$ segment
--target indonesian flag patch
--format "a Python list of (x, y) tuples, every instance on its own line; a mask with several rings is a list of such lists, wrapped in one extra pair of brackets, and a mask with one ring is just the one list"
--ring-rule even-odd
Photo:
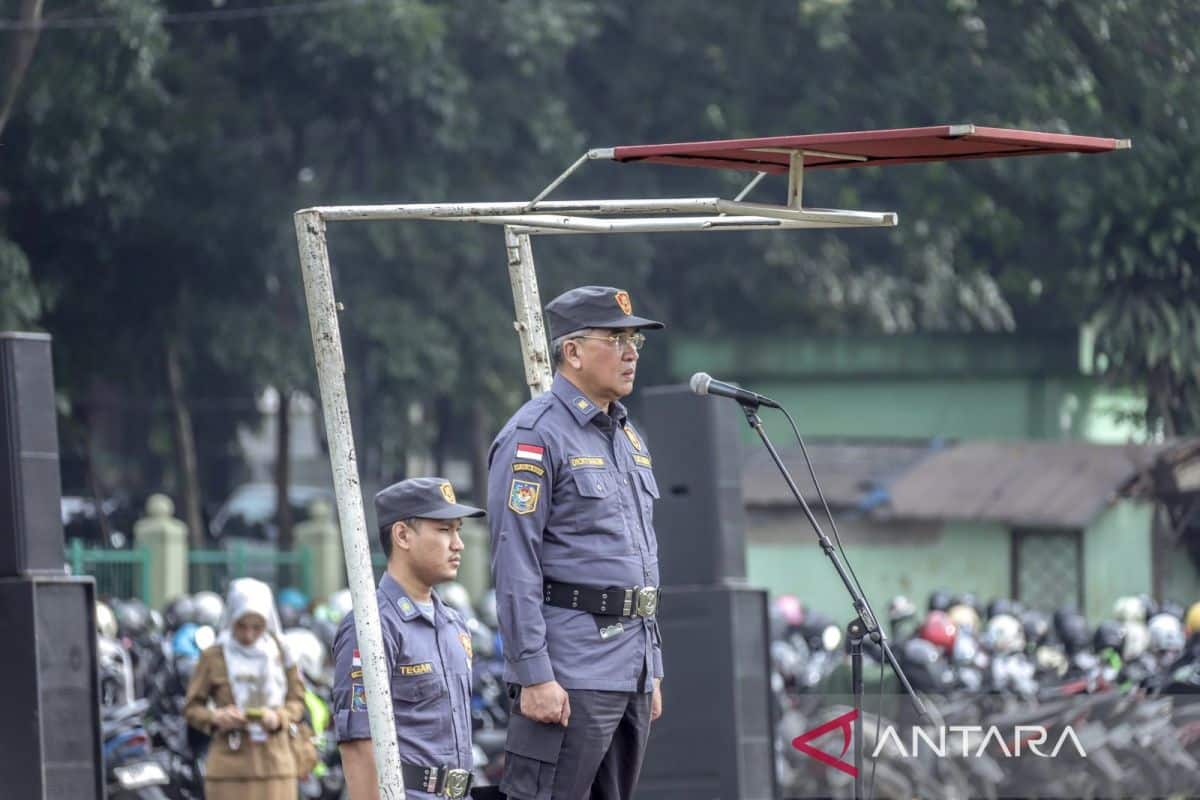
[(528, 444), (518, 443), (516, 449), (516, 458), (541, 462), (543, 459), (544, 447)]
[(361, 667), (362, 665), (360, 654), (360, 651), (356, 649), (353, 651), (352, 662), (352, 667)]

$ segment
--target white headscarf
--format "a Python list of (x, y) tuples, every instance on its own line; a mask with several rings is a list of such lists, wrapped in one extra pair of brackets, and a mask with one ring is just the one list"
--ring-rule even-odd
[[(293, 666), (293, 658), (282, 643), (279, 620), (271, 588), (267, 584), (252, 578), (241, 578), (231, 582), (218, 643), (222, 646), (235, 702), (239, 708), (263, 707), (277, 708), (283, 705), (287, 692), (286, 668)], [(233, 627), (241, 618), (252, 613), (261, 616), (266, 622), (266, 631), (250, 646), (242, 645), (233, 634)]]

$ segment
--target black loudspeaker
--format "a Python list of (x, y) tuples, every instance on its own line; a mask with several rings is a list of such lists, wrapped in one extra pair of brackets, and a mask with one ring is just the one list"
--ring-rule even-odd
[(56, 409), (51, 362), (50, 337), (44, 334), (0, 332), (0, 577), (13, 577), (31, 573), (64, 573), (64, 560), (60, 502), (61, 492), (56, 421)]
[(677, 800), (684, 797), (706, 800), (773, 800), (777, 797), (769, 671), (769, 643), (766, 616), (767, 594), (762, 590), (726, 587), (665, 589), (659, 621), (662, 632), (665, 677), (662, 684), (664, 715), (653, 725), (637, 793), (639, 800)]
[(655, 530), (658, 539), (661, 581), (663, 586), (709, 585), (718, 583), (743, 584), (746, 574), (744, 533), (746, 524), (741, 483), (742, 464), (739, 424), (744, 424), (737, 403), (721, 398), (696, 396), (685, 386), (652, 387), (638, 393), (631, 404), (638, 430), (647, 442), (653, 457), (653, 467), (661, 498), (655, 506)]
[(0, 797), (28, 800), (101, 800), (104, 791), (95, 631), (94, 581), (89, 577), (0, 578), (0, 642), (5, 642), (6, 654), (0, 661), (0, 707), (6, 719), (0, 730)]

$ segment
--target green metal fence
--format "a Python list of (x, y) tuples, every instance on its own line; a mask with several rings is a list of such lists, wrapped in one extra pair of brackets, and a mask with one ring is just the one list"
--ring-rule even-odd
[(224, 594), (231, 580), (242, 577), (254, 577), (280, 587), (286, 585), (296, 586), (306, 593), (310, 594), (312, 567), (312, 554), (308, 548), (297, 548), (291, 551), (278, 551), (270, 544), (236, 541), (222, 549), (188, 550), (189, 592), (209, 590)]
[(87, 547), (82, 539), (71, 539), (66, 549), (66, 559), (71, 566), (73, 574), (94, 576), (97, 595), (119, 598), (139, 598), (149, 603), (151, 559), (149, 550), (145, 548), (136, 548), (128, 550), (116, 550)]

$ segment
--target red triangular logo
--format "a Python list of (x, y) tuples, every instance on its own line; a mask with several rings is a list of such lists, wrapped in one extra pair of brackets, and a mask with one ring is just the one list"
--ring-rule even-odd
[[(859, 713), (855, 710), (851, 710), (793, 739), (792, 744), (794, 748), (827, 765), (835, 768), (853, 777), (857, 777), (857, 771), (853, 765), (841, 760), (840, 756), (844, 756), (849, 748), (852, 737), (852, 724)], [(839, 757), (834, 757), (808, 744), (810, 742), (840, 727), (843, 733), (843, 747)]]

